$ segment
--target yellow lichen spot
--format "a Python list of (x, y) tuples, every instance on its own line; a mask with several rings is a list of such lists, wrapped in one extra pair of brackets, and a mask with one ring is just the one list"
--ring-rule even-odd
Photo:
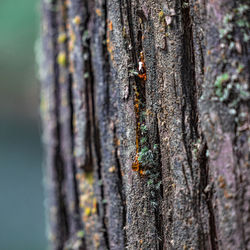
[(98, 16), (100, 17), (101, 15), (102, 14), (100, 9), (98, 7), (95, 11)]
[(92, 185), (94, 180), (93, 177), (93, 173), (86, 173), (85, 175), (86, 179), (88, 182), (88, 184)]
[(164, 14), (163, 10), (161, 10), (158, 15), (159, 16), (159, 20), (161, 23), (164, 19), (165, 14)]
[(60, 52), (57, 57), (57, 63), (62, 66), (66, 66), (67, 62), (66, 56), (65, 52)]
[(110, 173), (116, 172), (114, 171), (116, 170), (115, 166), (110, 167), (108, 170)]
[(122, 32), (123, 37), (125, 38), (126, 36), (126, 29), (127, 28), (123, 27)]
[(67, 37), (65, 33), (61, 33), (60, 35), (59, 33), (58, 39), (58, 43), (62, 44), (63, 43), (66, 41)]
[(78, 15), (74, 17), (73, 22), (74, 24), (79, 25), (80, 25), (81, 21), (80, 15), (79, 17)]
[(86, 216), (90, 216), (91, 214), (91, 208), (90, 207), (86, 207), (84, 211), (84, 215)]
[(159, 18), (161, 18), (165, 15), (164, 14), (163, 10), (161, 10), (158, 15), (159, 15)]

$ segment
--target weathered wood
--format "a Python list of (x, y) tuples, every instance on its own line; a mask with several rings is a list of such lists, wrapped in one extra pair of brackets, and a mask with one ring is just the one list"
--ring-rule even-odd
[(249, 212), (249, 202), (250, 198), (249, 185), (249, 101), (250, 94), (249, 89), (249, 2), (245, 1), (232, 1), (227, 0), (219, 2), (208, 1), (207, 6), (208, 25), (207, 32), (207, 41), (205, 63), (205, 77), (203, 87), (203, 95), (201, 99), (201, 111), (203, 122), (203, 130), (205, 134), (208, 146), (209, 154), (210, 182), (213, 194), (212, 201), (212, 205), (215, 211), (215, 223), (219, 249), (249, 249), (250, 245), (249, 234), (250, 227)]
[[(46, 183), (49, 210), (50, 238), (54, 249), (248, 249), (250, 244), (249, 177), (249, 74), (247, 70), (249, 66), (249, 23), (248, 14), (249, 4), (245, 1), (225, 0), (221, 1), (181, 0), (168, 1), (130, 0), (61, 0), (49, 1), (43, 0), (43, 17), (42, 42), (43, 60), (41, 64), (41, 109), (46, 159)], [(132, 171), (132, 164), (138, 171)]]

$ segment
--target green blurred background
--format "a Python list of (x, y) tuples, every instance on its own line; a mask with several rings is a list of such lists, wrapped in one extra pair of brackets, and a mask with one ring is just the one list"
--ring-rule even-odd
[(39, 102), (39, 84), (37, 80), (35, 71), (36, 67), (34, 51), (34, 45), (39, 33), (39, 0), (0, 0), (0, 85), (0, 250), (38, 250), (47, 248), (47, 244), (45, 235), (44, 200), (42, 181), (42, 151), (40, 139)]

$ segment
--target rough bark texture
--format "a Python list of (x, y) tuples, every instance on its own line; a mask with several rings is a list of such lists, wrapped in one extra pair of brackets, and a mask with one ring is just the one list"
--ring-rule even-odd
[(43, 138), (46, 156), (46, 187), (50, 241), (53, 249), (220, 249), (250, 249), (250, 201), (249, 126), (249, 1), (179, 0), (166, 1), (136, 0), (42, 0), (42, 59), (40, 63), (41, 87), (41, 112), (43, 124)]

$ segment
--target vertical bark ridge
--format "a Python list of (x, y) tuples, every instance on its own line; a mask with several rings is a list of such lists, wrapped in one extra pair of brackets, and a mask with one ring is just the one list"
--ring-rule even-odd
[(47, 144), (46, 152), (46, 170), (48, 194), (49, 194), (47, 201), (50, 228), (49, 237), (53, 244), (55, 249), (62, 249), (64, 243), (68, 238), (68, 226), (65, 195), (63, 187), (64, 183), (64, 169), (60, 148), (60, 141), (59, 105), (60, 101), (58, 91), (59, 84), (58, 77), (58, 73), (57, 58), (58, 50), (56, 36), (57, 38), (57, 27), (55, 7), (56, 7), (56, 2), (50, 3), (43, 3), (43, 27), (44, 35), (42, 43), (44, 55), (43, 68), (44, 71), (41, 72), (41, 78), (42, 82), (41, 89), (42, 93), (41, 100), (41, 109), (43, 117), (43, 126), (44, 130), (43, 139), (46, 146)]
[[(71, 76), (68, 70), (67, 66), (69, 59), (67, 45), (62, 37), (66, 39), (67, 30), (66, 30), (67, 8), (64, 1), (59, 1), (57, 6), (58, 10), (57, 20), (58, 24), (58, 33), (57, 40), (59, 51), (57, 59), (59, 68), (59, 82), (58, 86), (59, 100), (59, 120), (61, 129), (60, 132), (61, 143), (60, 143), (62, 155), (63, 163), (65, 167), (65, 187), (64, 187), (66, 195), (69, 232), (70, 237), (74, 236), (79, 229), (79, 208), (78, 195), (76, 186), (75, 175), (75, 168), (73, 154), (73, 139), (72, 120), (73, 110), (71, 98)], [(64, 61), (60, 61), (60, 57), (65, 57)]]

